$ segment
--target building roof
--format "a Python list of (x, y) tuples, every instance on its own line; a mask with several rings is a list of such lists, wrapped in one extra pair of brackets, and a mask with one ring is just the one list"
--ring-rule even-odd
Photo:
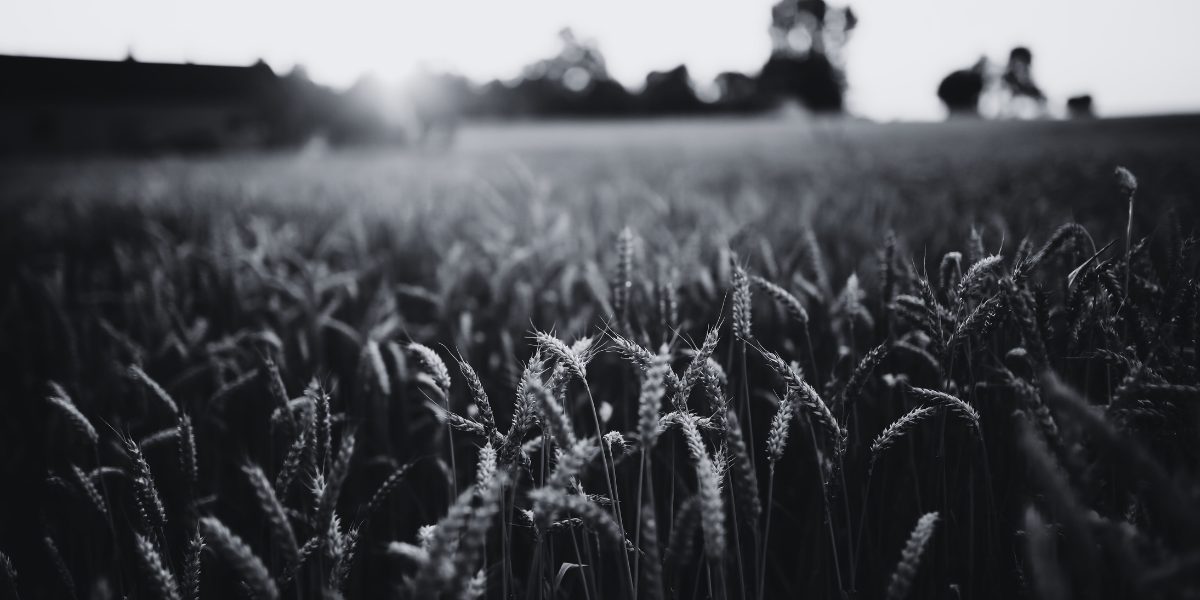
[(189, 64), (140, 62), (133, 60), (111, 61), (0, 55), (0, 104), (40, 105), (57, 104), (84, 105), (108, 104), (123, 105), (168, 104), (243, 103), (260, 102), (273, 96), (278, 88), (279, 80), (270, 68), (261, 61), (251, 66), (221, 66)]

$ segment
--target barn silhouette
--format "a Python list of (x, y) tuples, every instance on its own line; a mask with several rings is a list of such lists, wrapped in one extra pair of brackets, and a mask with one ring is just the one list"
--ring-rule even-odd
[(134, 60), (109, 61), (0, 55), (0, 151), (31, 152), (193, 150), (265, 145), (283, 137), (289, 103), (285, 82), (261, 61), (249, 66), (222, 66), (139, 62)]

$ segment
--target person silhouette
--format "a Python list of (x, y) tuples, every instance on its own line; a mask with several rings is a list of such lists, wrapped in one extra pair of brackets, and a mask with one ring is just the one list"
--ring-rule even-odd
[(1006, 101), (1001, 104), (1002, 116), (1013, 118), (1041, 117), (1045, 114), (1046, 98), (1040, 88), (1034, 81), (1032, 75), (1032, 53), (1027, 47), (1019, 46), (1010, 51), (1009, 59), (1001, 78), (1001, 85), (1006, 94)]

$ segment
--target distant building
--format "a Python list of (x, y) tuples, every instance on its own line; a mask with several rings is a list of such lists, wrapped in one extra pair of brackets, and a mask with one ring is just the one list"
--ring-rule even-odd
[(201, 150), (268, 145), (283, 135), (281, 120), (288, 101), (283, 82), (263, 61), (246, 67), (89, 60), (11, 56), (0, 56), (0, 153), (139, 152), (169, 150)]

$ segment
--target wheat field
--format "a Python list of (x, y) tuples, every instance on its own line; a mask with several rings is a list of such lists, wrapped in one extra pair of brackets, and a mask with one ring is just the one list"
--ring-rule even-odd
[(0, 595), (16, 598), (955, 598), (1192, 598), (1200, 595), (1200, 414), (1200, 312), (1195, 199), (1200, 196), (1200, 119), (1174, 118), (1084, 123), (889, 125), (755, 121), (487, 126), (466, 131), (457, 148), (441, 154), (377, 150), (181, 158), (30, 161), (0, 165), (1, 396)]

